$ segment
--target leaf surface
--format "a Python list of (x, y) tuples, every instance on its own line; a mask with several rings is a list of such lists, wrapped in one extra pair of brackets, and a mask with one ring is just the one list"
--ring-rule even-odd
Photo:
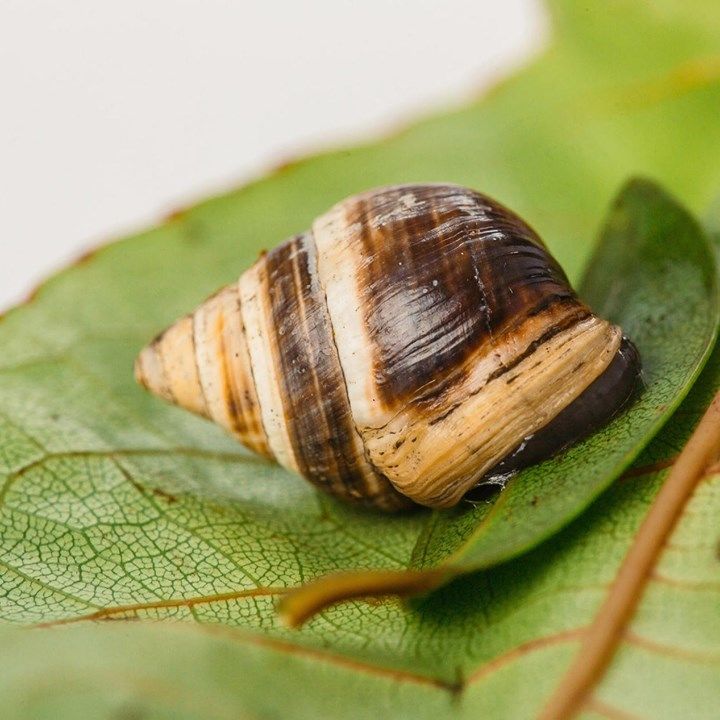
[[(393, 521), (325, 500), (291, 476), (245, 453), (216, 428), (143, 394), (132, 382), (130, 368), (135, 353), (149, 337), (248, 266), (258, 251), (303, 228), (333, 202), (359, 189), (392, 182), (453, 180), (497, 196), (534, 224), (576, 281), (592, 252), (592, 237), (611, 195), (625, 178), (638, 172), (659, 180), (694, 212), (702, 211), (720, 187), (719, 17), (715, 2), (563, 2), (551, 3), (558, 36), (550, 49), (530, 67), (466, 109), (429, 119), (377, 144), (307, 159), (252, 185), (180, 213), (160, 227), (113, 245), (46, 284), (30, 304), (8, 314), (0, 324), (0, 615), (7, 622), (29, 625), (130, 618), (177, 620), (185, 624), (78, 624), (30, 633), (3, 628), (0, 644), (12, 661), (0, 679), (0, 691), (8, 717), (113, 717), (145, 714), (174, 717), (270, 717), (531, 717), (542, 706), (569, 663), (662, 480), (663, 472), (638, 474), (615, 485), (564, 531), (516, 560), (458, 580), (411, 608), (396, 601), (359, 601), (327, 610), (298, 633), (279, 627), (273, 603), (286, 589), (330, 571), (357, 567), (406, 568), (428, 516), (421, 514)], [(660, 562), (649, 586), (624, 644), (596, 691), (588, 718), (620, 710), (657, 717), (712, 717), (718, 705), (720, 632), (714, 619), (720, 578), (717, 554), (718, 477), (713, 475), (700, 486)], [(690, 396), (636, 465), (662, 464), (677, 453), (719, 380), (717, 351)]]
[[(425, 718), (534, 717), (569, 662), (606, 591), (642, 517), (661, 484), (664, 472), (633, 478), (615, 486), (552, 543), (498, 569), (464, 577), (430, 597), (414, 611), (395, 602), (329, 609), (302, 633), (283, 638), (213, 625), (218, 615), (241, 611), (243, 601), (222, 600), (194, 607), (201, 624), (85, 624), (32, 633), (1, 629), (0, 645), (14, 659), (0, 679), (0, 689), (9, 718), (115, 717), (123, 712), (170, 718), (222, 718), (235, 716), (239, 707), (247, 717)], [(720, 475), (710, 475), (699, 488), (659, 562), (639, 610), (611, 668), (583, 713), (586, 718), (636, 716), (670, 720), (679, 717), (713, 718), (720, 698), (720, 628), (715, 620), (720, 582), (715, 518), (720, 510)], [(308, 635), (329, 630), (331, 639), (319, 644), (308, 642)], [(127, 617), (157, 617), (157, 609), (127, 613)], [(161, 617), (178, 616), (171, 610)]]

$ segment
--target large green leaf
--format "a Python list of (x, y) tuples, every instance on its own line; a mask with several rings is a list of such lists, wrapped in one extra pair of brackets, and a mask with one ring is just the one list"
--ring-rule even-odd
[[(171, 618), (195, 622), (181, 627), (103, 625), (0, 634), (8, 665), (0, 680), (4, 714), (31, 717), (143, 715), (285, 717), (461, 716), (530, 717), (553, 688), (603, 596), (663, 475), (640, 475), (616, 485), (559, 536), (511, 563), (456, 581), (412, 610), (395, 602), (357, 602), (326, 611), (299, 634), (278, 627), (272, 601), (282, 590), (335, 568), (406, 566), (426, 515), (393, 522), (322, 499), (292, 477), (248, 456), (212, 426), (158, 403), (132, 386), (129, 367), (136, 350), (148, 337), (249, 264), (256, 252), (304, 226), (336, 199), (367, 186), (400, 181), (447, 180), (468, 184), (495, 195), (533, 222), (575, 279), (592, 251), (589, 240), (611, 195), (627, 175), (640, 172), (661, 180), (693, 210), (701, 210), (720, 188), (720, 127), (717, 123), (720, 12), (714, 2), (553, 2), (559, 37), (537, 63), (470, 108), (430, 120), (380, 144), (302, 161), (259, 183), (182, 213), (160, 228), (110, 247), (44, 286), (32, 304), (9, 314), (0, 326), (0, 471), (3, 475), (0, 610), (5, 620), (28, 624), (87, 618)], [(602, 702), (631, 712), (646, 702), (655, 717), (712, 716), (718, 706), (716, 666), (720, 635), (712, 610), (717, 606), (717, 478), (703, 483), (659, 565), (666, 582), (653, 580), (633, 626), (632, 633), (597, 692)], [(690, 398), (639, 463), (663, 461), (676, 452), (719, 379), (717, 353)]]
[[(0, 632), (0, 646), (12, 660), (0, 676), (4, 716), (33, 719), (89, 717), (228, 718), (235, 717), (292, 718), (533, 718), (570, 661), (664, 476), (664, 472), (641, 475), (616, 485), (580, 519), (546, 545), (507, 565), (457, 580), (412, 611), (395, 602), (337, 607), (313, 621), (304, 634), (281, 638), (211, 625), (233, 614), (257, 612), (256, 599), (206, 601), (169, 609), (128, 610), (113, 617), (195, 617), (199, 625), (138, 624), (84, 625), (29, 633), (6, 629)], [(644, 599), (612, 667), (595, 692), (582, 717), (715, 718), (720, 696), (720, 629), (716, 611), (720, 595), (717, 518), (720, 508), (720, 475), (710, 475), (699, 488), (655, 569)], [(714, 388), (720, 387), (720, 350), (716, 354), (673, 427), (654, 443), (652, 454), (677, 450)]]

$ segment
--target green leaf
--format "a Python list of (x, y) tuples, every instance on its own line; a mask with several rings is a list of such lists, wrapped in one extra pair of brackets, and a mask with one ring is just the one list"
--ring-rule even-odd
[[(211, 625), (243, 610), (243, 602), (219, 601), (193, 610), (202, 625), (127, 623), (84, 625), (43, 632), (0, 631), (0, 646), (12, 660), (0, 678), (5, 716), (37, 720), (82, 717), (230, 718), (240, 716), (279, 718), (521, 718), (535, 717), (575, 650), (664, 476), (655, 472), (616, 485), (580, 520), (561, 533), (552, 544), (486, 573), (462, 577), (412, 610), (394, 602), (330, 609), (303, 631), (283, 638), (277, 633), (258, 634)], [(662, 557), (615, 664), (598, 688), (584, 717), (622, 717), (622, 712), (668, 720), (680, 717), (714, 718), (720, 698), (720, 630), (716, 610), (720, 595), (720, 565), (715, 554), (718, 537), (715, 519), (720, 511), (720, 475), (713, 475), (701, 485)], [(702, 379), (703, 392), (693, 394), (687, 406), (702, 405), (710, 385), (720, 386), (720, 352)], [(157, 609), (126, 615), (157, 618)]]
[[(131, 383), (132, 358), (147, 338), (247, 267), (257, 252), (300, 229), (335, 200), (365, 187), (393, 182), (443, 180), (468, 184), (498, 197), (534, 224), (575, 280), (591, 255), (590, 239), (613, 192), (628, 175), (641, 173), (660, 180), (694, 212), (702, 211), (720, 187), (719, 13), (715, 2), (666, 0), (654, 3), (556, 0), (552, 6), (558, 33), (553, 46), (530, 67), (466, 109), (429, 119), (382, 143), (303, 160), (258, 183), (183, 212), (156, 229), (113, 245), (46, 284), (30, 304), (7, 315), (0, 325), (0, 615), (8, 622), (33, 625), (90, 619), (148, 618), (185, 621), (185, 625), (89, 624), (28, 633), (9, 629), (0, 632), (0, 645), (11, 660), (0, 678), (4, 715), (11, 717), (225, 716), (297, 717), (532, 717), (560, 679), (662, 480), (662, 472), (633, 477), (614, 485), (582, 517), (543, 545), (512, 562), (455, 581), (412, 609), (393, 601), (361, 601), (327, 610), (299, 633), (278, 626), (273, 600), (285, 589), (337, 568), (408, 566), (425, 514), (392, 521), (323, 499), (295, 478), (246, 454), (214, 427), (145, 395)], [(629, 637), (597, 691), (598, 700), (614, 708), (657, 717), (713, 717), (718, 706), (720, 631), (714, 618), (720, 577), (716, 553), (720, 479), (716, 475), (702, 484), (658, 565), (665, 580), (652, 580), (633, 624)], [(664, 462), (678, 450), (719, 381), (717, 351), (689, 397), (637, 463)]]

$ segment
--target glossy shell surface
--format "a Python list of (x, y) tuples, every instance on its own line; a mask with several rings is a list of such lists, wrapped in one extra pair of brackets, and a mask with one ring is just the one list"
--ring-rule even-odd
[(514, 469), (526, 446), (534, 462), (582, 435), (616, 414), (632, 394), (639, 369), (637, 353), (619, 328), (594, 315), (576, 296), (564, 274), (533, 230), (511, 211), (475, 191), (452, 185), (410, 185), (383, 188), (347, 198), (315, 221), (307, 232), (294, 236), (264, 255), (247, 271), (153, 341), (139, 356), (135, 371), (140, 382), (159, 396), (218, 422), (251, 449), (274, 460), (338, 497), (391, 511), (415, 503), (432, 507), (451, 507), (495, 467)]

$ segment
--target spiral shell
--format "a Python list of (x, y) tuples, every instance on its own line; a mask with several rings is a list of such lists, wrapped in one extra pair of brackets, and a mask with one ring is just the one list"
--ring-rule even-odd
[(136, 363), (136, 378), (148, 389), (167, 400), (219, 423), (249, 448), (302, 475), (335, 496), (390, 511), (415, 503), (432, 507), (452, 507), (489, 472), (541, 459), (606, 421), (624, 405), (633, 392), (640, 367), (637, 353), (619, 328), (593, 314), (575, 295), (563, 272), (532, 229), (502, 205), (474, 191), (453, 185), (408, 185), (377, 189), (346, 199), (314, 222), (310, 231), (294, 236), (263, 256), (240, 277), (169, 328), (142, 351)]

